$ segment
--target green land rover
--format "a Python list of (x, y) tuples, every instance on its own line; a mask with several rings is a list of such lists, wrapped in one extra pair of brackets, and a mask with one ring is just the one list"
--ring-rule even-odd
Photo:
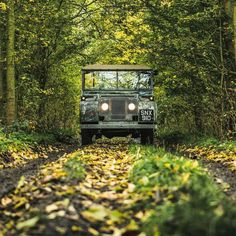
[(88, 65), (82, 69), (82, 93), (80, 105), (80, 121), (82, 145), (91, 144), (94, 137), (100, 138), (103, 135), (109, 138), (116, 136), (126, 136), (130, 134), (135, 138), (141, 137), (141, 144), (152, 144), (154, 133), (156, 126), (156, 103), (154, 102), (153, 91), (153, 80), (152, 78), (154, 73), (152, 69), (146, 66), (140, 65)]

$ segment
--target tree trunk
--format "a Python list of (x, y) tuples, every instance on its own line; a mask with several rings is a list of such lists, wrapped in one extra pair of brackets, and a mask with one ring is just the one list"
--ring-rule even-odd
[(8, 7), (7, 28), (8, 32), (7, 43), (7, 98), (6, 117), (7, 125), (10, 125), (15, 121), (16, 117), (16, 106), (15, 85), (15, 64), (14, 60), (15, 54), (15, 25), (14, 4), (14, 0), (9, 0), (8, 3)]
[(3, 63), (2, 48), (2, 32), (0, 32), (0, 123), (2, 122), (3, 118), (4, 111), (3, 100)]
[(234, 38), (234, 49), (235, 63), (236, 65), (236, 2), (234, 2), (233, 9), (233, 24)]
[(233, 31), (234, 35), (233, 40), (234, 56), (235, 62), (236, 64), (236, 1), (234, 0), (224, 0), (224, 7), (227, 14), (232, 20)]

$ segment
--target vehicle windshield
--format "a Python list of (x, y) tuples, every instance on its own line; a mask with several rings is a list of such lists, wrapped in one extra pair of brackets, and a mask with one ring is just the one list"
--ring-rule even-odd
[(85, 84), (84, 82), (85, 89), (92, 90), (128, 90), (147, 89), (151, 89), (151, 72), (147, 72), (127, 71), (92, 71), (94, 72), (89, 72), (85, 73)]

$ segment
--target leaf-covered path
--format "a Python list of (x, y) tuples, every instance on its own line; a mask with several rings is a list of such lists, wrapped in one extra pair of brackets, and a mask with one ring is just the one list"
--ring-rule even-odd
[[(103, 142), (83, 147), (78, 147), (70, 152), (62, 151), (48, 160), (39, 160), (38, 166), (33, 167), (36, 160), (30, 161), (31, 171), (22, 166), (22, 170), (28, 170), (19, 178), (19, 174), (16, 175), (15, 183), (0, 197), (0, 236), (17, 235), (23, 236), (28, 235), (40, 235), (51, 236), (55, 235), (112, 236), (157, 236), (161, 235), (168, 236), (174, 235), (185, 236), (189, 235), (196, 236), (201, 235), (216, 236), (233, 235), (236, 229), (236, 209), (234, 201), (225, 197), (221, 189), (214, 182), (205, 169), (200, 166), (197, 161), (174, 155), (160, 148), (135, 145), (131, 145), (128, 139), (113, 139), (107, 143)], [(13, 175), (15, 170), (8, 169)], [(4, 169), (0, 173), (4, 173)]]
[(67, 234), (67, 235), (80, 233), (83, 235), (127, 235), (137, 235), (137, 231), (138, 227), (133, 218), (132, 213), (127, 210), (134, 197), (129, 194), (133, 189), (133, 185), (128, 182), (128, 172), (131, 166), (132, 158), (128, 153), (128, 143), (98, 144), (82, 148), (69, 155), (64, 155), (56, 161), (47, 163), (41, 167), (39, 173), (35, 176), (21, 178), (16, 188), (1, 199), (0, 207), (2, 214), (0, 221), (0, 229), (4, 235), (24, 235), (28, 233), (31, 235), (48, 235)]

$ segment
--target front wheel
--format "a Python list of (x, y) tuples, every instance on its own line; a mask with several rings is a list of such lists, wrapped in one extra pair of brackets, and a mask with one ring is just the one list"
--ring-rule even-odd
[(147, 130), (142, 130), (141, 133), (141, 144), (148, 145), (152, 145), (154, 140), (154, 134), (153, 129), (149, 129)]
[(81, 144), (83, 145), (87, 145), (92, 144), (92, 142), (93, 134), (91, 130), (87, 129), (81, 129)]

